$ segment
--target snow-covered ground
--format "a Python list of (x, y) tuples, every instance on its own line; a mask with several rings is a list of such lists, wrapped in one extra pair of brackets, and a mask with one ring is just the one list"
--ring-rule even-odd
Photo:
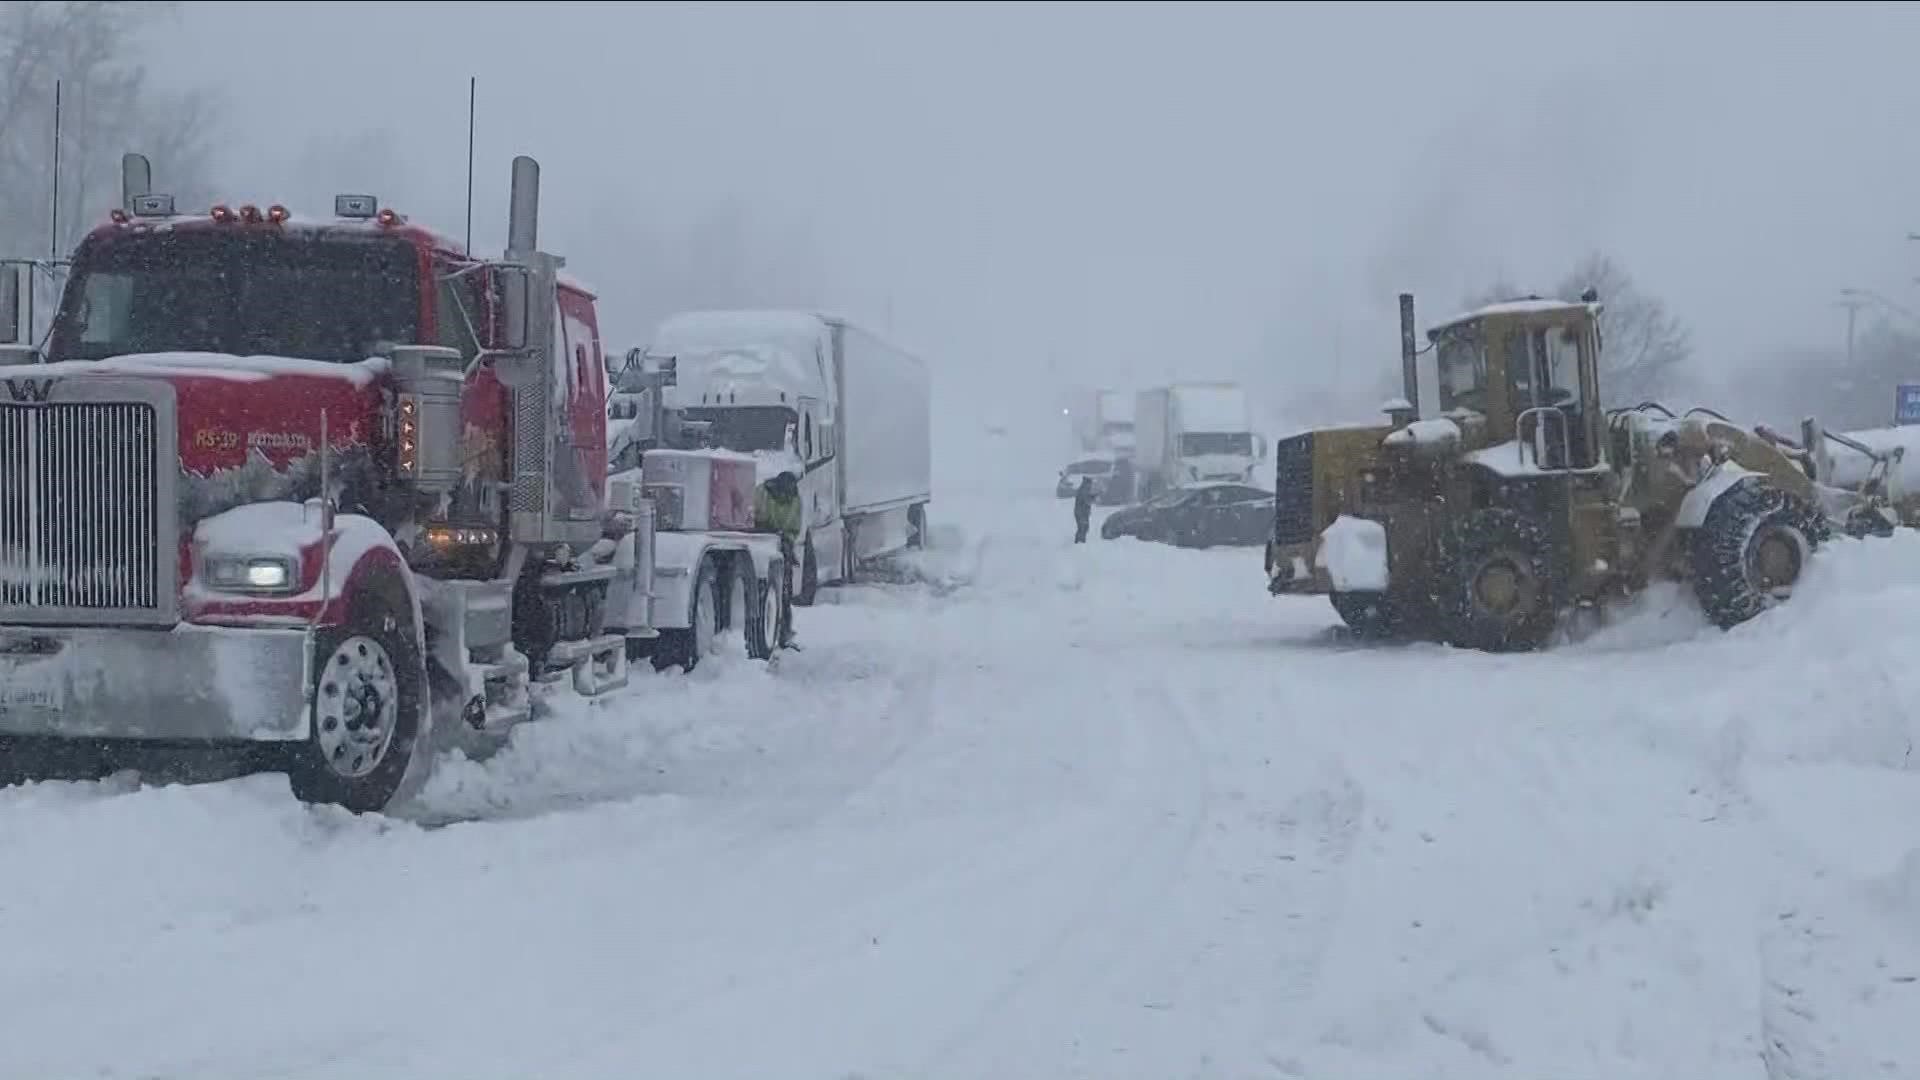
[(293, 804), (278, 776), (191, 787), (50, 784), (0, 793), (0, 1078), (34, 1078), (962, 1078), (1834, 1078), (1920, 1076), (1920, 719), (1920, 536), (1834, 545), (1792, 605), (1723, 635), (1671, 592), (1553, 654), (1504, 657), (1348, 641), (1324, 601), (1266, 597), (1257, 550), (1197, 552), (1124, 541), (1072, 546), (1067, 502), (935, 504), (956, 545), (923, 557), (927, 582), (847, 589), (801, 617), (804, 650), (771, 668), (741, 660), (641, 680), (615, 700), (530, 726), (488, 763), (450, 762), (406, 815), (362, 819)]

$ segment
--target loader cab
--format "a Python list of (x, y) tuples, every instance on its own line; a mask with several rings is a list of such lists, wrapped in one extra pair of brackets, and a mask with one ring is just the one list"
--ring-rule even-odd
[(1488, 444), (1515, 443), (1520, 466), (1551, 470), (1590, 470), (1606, 466), (1597, 366), (1600, 346), (1596, 304), (1530, 299), (1491, 305), (1429, 330), (1437, 370), (1441, 412), (1468, 411), (1485, 417)]

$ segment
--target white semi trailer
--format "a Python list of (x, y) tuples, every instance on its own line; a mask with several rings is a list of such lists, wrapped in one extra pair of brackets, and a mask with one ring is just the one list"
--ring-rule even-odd
[(708, 424), (715, 445), (757, 457), (763, 477), (788, 466), (800, 472), (804, 523), (797, 603), (811, 604), (819, 586), (852, 581), (864, 563), (925, 543), (931, 488), (931, 385), (923, 361), (847, 319), (802, 311), (704, 311), (678, 314), (661, 323), (647, 352), (656, 358), (674, 358), (678, 384), (669, 399), (683, 418)]

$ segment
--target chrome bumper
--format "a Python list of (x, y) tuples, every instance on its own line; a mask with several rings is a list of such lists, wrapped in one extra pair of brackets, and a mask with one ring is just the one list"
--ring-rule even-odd
[(308, 737), (309, 632), (303, 629), (203, 627), (183, 624), (168, 630), (0, 626), (0, 736), (150, 740), (285, 741)]

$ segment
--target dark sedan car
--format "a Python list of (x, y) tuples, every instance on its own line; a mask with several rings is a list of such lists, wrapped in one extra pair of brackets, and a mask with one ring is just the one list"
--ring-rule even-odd
[(1253, 485), (1226, 482), (1195, 485), (1171, 489), (1140, 505), (1117, 511), (1103, 521), (1100, 533), (1105, 540), (1128, 537), (1189, 547), (1264, 545), (1271, 534), (1274, 515), (1274, 494)]

